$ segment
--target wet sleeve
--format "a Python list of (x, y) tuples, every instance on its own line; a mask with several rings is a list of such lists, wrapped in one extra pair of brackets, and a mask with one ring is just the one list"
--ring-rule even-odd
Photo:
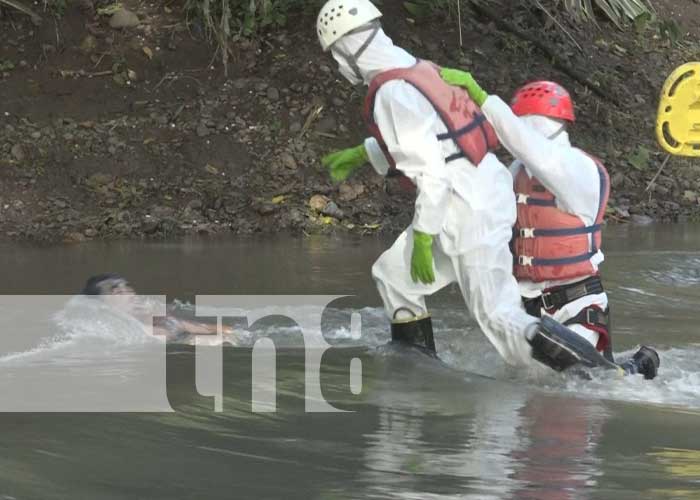
[(389, 151), (399, 170), (417, 185), (417, 194), (413, 223), (414, 229), (434, 236), (442, 231), (450, 190), (450, 184), (442, 150), (436, 131), (440, 119), (432, 105), (421, 93), (412, 86), (402, 81), (393, 81), (386, 84), (378, 91), (375, 102), (374, 117)]
[(550, 191), (556, 196), (560, 208), (581, 218), (588, 224), (593, 223), (597, 214), (600, 194), (600, 184), (598, 171), (594, 161), (580, 150), (567, 144), (558, 144), (532, 129), (512, 112), (511, 108), (497, 96), (489, 96), (482, 107), (482, 111), (493, 126), (502, 145), (518, 160)]
[(368, 156), (371, 165), (379, 175), (386, 176), (390, 166), (388, 161), (383, 151), (374, 137), (367, 137), (364, 142), (364, 146)]

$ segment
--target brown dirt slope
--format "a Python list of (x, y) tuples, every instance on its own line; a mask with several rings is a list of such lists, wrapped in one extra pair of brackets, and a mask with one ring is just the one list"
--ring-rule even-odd
[[(321, 53), (315, 38), (312, 17), (295, 17), (287, 28), (256, 40), (236, 42), (228, 77), (197, 29), (186, 27), (183, 12), (173, 7), (127, 0), (125, 6), (140, 16), (138, 27), (116, 30), (87, 3), (71, 6), (59, 20), (47, 17), (39, 28), (19, 17), (0, 18), (0, 230), (5, 238), (78, 241), (95, 238), (169, 237), (193, 232), (201, 234), (292, 231), (297, 233), (345, 231), (362, 232), (397, 231), (411, 219), (412, 200), (392, 182), (376, 177), (370, 168), (338, 187), (330, 183), (317, 160), (327, 151), (356, 144), (364, 135), (359, 116), (361, 92), (341, 81), (329, 57)], [(521, 82), (538, 77), (560, 80), (575, 96), (579, 121), (571, 134), (577, 144), (604, 159), (614, 180), (610, 214), (612, 220), (644, 219), (643, 215), (667, 221), (697, 216), (700, 190), (700, 163), (672, 159), (650, 189), (645, 189), (664, 157), (654, 140), (653, 125), (658, 93), (667, 74), (678, 64), (699, 59), (700, 5), (690, 0), (656, 1), (659, 19), (674, 18), (681, 24), (681, 39), (673, 46), (654, 23), (639, 32), (620, 32), (607, 25), (577, 27), (561, 18), (563, 28), (553, 25), (540, 10), (518, 7), (518, 1), (493, 13), (509, 25), (496, 24), (487, 15), (464, 9), (464, 48), (458, 46), (457, 26), (452, 20), (410, 20), (400, 1), (384, 1), (386, 31), (401, 45), (418, 56), (447, 65), (469, 69), (489, 92), (508, 97)], [(607, 97), (601, 97), (561, 70), (564, 66), (589, 79)]]

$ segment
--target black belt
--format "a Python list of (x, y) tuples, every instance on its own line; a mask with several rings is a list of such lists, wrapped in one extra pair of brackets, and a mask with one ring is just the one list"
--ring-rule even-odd
[(598, 276), (592, 276), (582, 281), (549, 289), (544, 292), (540, 296), (533, 298), (524, 300), (524, 305), (527, 311), (539, 311), (540, 307), (551, 313), (559, 309), (565, 305), (584, 296), (603, 293), (604, 291), (601, 280)]

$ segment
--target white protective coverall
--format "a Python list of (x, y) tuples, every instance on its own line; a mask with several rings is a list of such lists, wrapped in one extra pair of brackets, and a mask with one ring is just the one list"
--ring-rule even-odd
[[(452, 141), (438, 141), (437, 135), (448, 131), (431, 104), (414, 86), (400, 80), (393, 80), (383, 85), (376, 94), (374, 118), (398, 169), (417, 185), (417, 194), (413, 223), (375, 263), (372, 272), (388, 316), (392, 319), (398, 308), (406, 307), (419, 316), (427, 313), (424, 297), (456, 281), (471, 313), (504, 360), (510, 364), (529, 364), (532, 360), (525, 334), (534, 330), (538, 320), (523, 311), (518, 285), (512, 274), (513, 257), (508, 246), (516, 216), (516, 209), (511, 177), (506, 167), (492, 154), (487, 154), (477, 167), (464, 158), (446, 164), (444, 159), (459, 150)], [(416, 59), (391, 41), (381, 29), (357, 61), (364, 83), (368, 84), (379, 72), (415, 65)], [(434, 236), (433, 250), (435, 281), (429, 285), (413, 281), (410, 273), (414, 229)], [(330, 48), (343, 75), (355, 84), (360, 83), (342, 54), (356, 54), (368, 38), (368, 32), (346, 34)], [(378, 158), (377, 142), (367, 141), (369, 158), (380, 173), (386, 173), (386, 160)]]
[[(482, 107), (482, 111), (494, 128), (501, 143), (516, 159), (510, 168), (514, 180), (521, 168), (531, 177), (536, 177), (556, 198), (557, 208), (578, 217), (587, 225), (594, 225), (599, 208), (600, 196), (600, 183), (598, 170), (594, 161), (582, 151), (572, 146), (566, 131), (562, 130), (563, 122), (538, 115), (516, 116), (508, 105), (498, 96), (489, 96)], [(606, 292), (582, 297), (564, 306), (553, 314), (547, 314), (562, 324), (586, 308), (594, 304), (604, 310), (609, 306)], [(579, 281), (586, 278), (579, 277), (572, 280), (536, 282), (519, 281), (520, 291), (523, 297), (530, 298), (540, 296), (545, 289)], [(570, 329), (582, 336), (595, 346), (598, 341), (598, 333), (580, 325), (569, 325)], [(591, 260), (595, 270), (604, 259), (603, 254), (599, 249), (597, 253)], [(542, 315), (547, 312), (542, 308)]]

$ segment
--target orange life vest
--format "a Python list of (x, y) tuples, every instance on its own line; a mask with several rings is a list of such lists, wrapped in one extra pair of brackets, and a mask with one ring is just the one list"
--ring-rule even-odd
[(517, 279), (538, 282), (553, 280), (566, 280), (593, 275), (597, 272), (590, 260), (602, 246), (601, 228), (607, 205), (610, 189), (609, 175), (600, 160), (590, 157), (595, 161), (599, 176), (600, 191), (598, 212), (593, 225), (588, 226), (578, 217), (557, 208), (555, 196), (542, 185), (535, 177), (530, 178), (522, 166), (515, 179), (515, 191), (517, 199), (517, 218), (512, 245), (514, 256), (514, 274)]
[(374, 120), (374, 104), (377, 91), (384, 83), (394, 80), (403, 80), (415, 87), (433, 106), (440, 116), (448, 132), (436, 136), (440, 141), (453, 140), (461, 151), (445, 158), (446, 163), (465, 157), (474, 165), (478, 165), (489, 150), (495, 149), (499, 144), (494, 130), (476, 104), (464, 89), (449, 85), (441, 79), (438, 66), (426, 61), (420, 61), (412, 67), (395, 69), (380, 73), (370, 83), (364, 107), (364, 118), (370, 133), (376, 139), (383, 150), (390, 165), (390, 173), (397, 174), (394, 160), (389, 153), (378, 126)]

